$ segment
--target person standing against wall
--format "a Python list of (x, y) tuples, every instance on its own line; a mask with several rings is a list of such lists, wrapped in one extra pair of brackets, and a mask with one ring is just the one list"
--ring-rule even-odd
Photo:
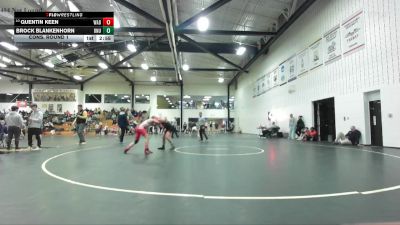
[(296, 134), (300, 137), (301, 134), (303, 129), (305, 128), (305, 124), (304, 123), (302, 115), (301, 117), (300, 115), (296, 125)]
[(40, 150), (41, 146), (41, 137), (40, 137), (42, 129), (43, 121), (43, 113), (37, 109), (37, 104), (33, 103), (31, 105), (32, 112), (28, 120), (28, 149), (32, 151), (32, 136), (35, 135), (37, 142), (37, 147), (33, 150)]
[(292, 139), (293, 140), (295, 139), (296, 123), (297, 122), (295, 118), (294, 119), (293, 114), (290, 114), (289, 123), (289, 135), (288, 139)]
[(22, 116), (18, 113), (18, 107), (16, 106), (12, 106), (11, 108), (11, 112), (5, 117), (5, 121), (8, 127), (8, 129), (7, 150), (10, 150), (11, 146), (11, 142), (14, 136), (15, 142), (15, 149), (18, 150), (19, 148), (19, 141), (22, 127), (23, 128), (24, 127), (23, 122)]
[(203, 134), (205, 137), (207, 141), (208, 139), (208, 138), (205, 132), (206, 126), (205, 128), (206, 123), (206, 119), (202, 117), (202, 112), (199, 113), (199, 118), (198, 122), (200, 129), (199, 128), (200, 137), (200, 141), (203, 141)]
[(74, 122), (79, 139), (79, 144), (86, 144), (85, 138), (84, 136), (84, 132), (86, 125), (87, 116), (87, 112), (83, 110), (82, 106), (80, 103), (78, 106), (78, 110), (75, 121)]

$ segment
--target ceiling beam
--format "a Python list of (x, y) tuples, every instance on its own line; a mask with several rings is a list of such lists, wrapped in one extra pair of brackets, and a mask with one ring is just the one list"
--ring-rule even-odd
[(31, 77), (38, 78), (49, 79), (57, 81), (70, 82), (72, 82), (73, 81), (61, 79), (52, 77), (50, 77), (39, 75), (23, 72), (18, 71), (8, 70), (0, 68), (0, 69), (1, 72), (12, 73), (26, 76)]
[[(316, 0), (306, 0), (295, 12), (289, 19), (287, 22), (280, 27), (276, 35), (268, 40), (268, 41), (258, 52), (243, 68), (247, 70), (260, 56), (264, 54), (275, 41), (278, 40), (281, 35), (299, 18)], [(229, 83), (229, 86), (236, 80), (238, 79), (242, 72), (243, 71), (239, 71)]]
[(125, 0), (113, 0), (116, 2), (137, 13), (138, 14), (159, 25), (159, 26), (164, 27), (165, 25), (165, 23), (152, 15), (148, 13), (131, 3)]
[(133, 81), (132, 81), (124, 74), (117, 69), (112, 65), (105, 59), (96, 52), (94, 51), (92, 51), (93, 54), (102, 61), (110, 68), (107, 68), (113, 70), (117, 73), (127, 81), (131, 83), (133, 83)]
[(12, 79), (17, 80), (17, 78), (13, 76), (3, 73), (0, 72), (0, 76), (2, 76), (7, 77)]
[(231, 1), (232, 0), (220, 0), (200, 12), (196, 14), (190, 18), (186, 20), (177, 26), (176, 30), (179, 30), (184, 28), (188, 26), (198, 20), (200, 17), (205, 16), (211, 13), (227, 3)]
[(276, 32), (262, 31), (246, 31), (226, 30), (209, 30), (202, 32), (196, 29), (180, 29), (182, 30), (177, 30), (176, 34), (193, 34), (212, 35), (229, 35), (248, 36), (269, 36), (276, 35)]
[(146, 46), (143, 47), (139, 50), (138, 51), (131, 54), (126, 57), (122, 60), (114, 64), (113, 67), (120, 65), (125, 62), (140, 54), (145, 51), (146, 51), (151, 48), (157, 44), (162, 40), (167, 37), (167, 34), (164, 34), (159, 37)]
[[(235, 72), (240, 71), (239, 69), (235, 68), (190, 68), (187, 72), (196, 72), (207, 71), (226, 72)], [(162, 71), (175, 71), (175, 67), (149, 67), (148, 71), (149, 70)], [(137, 66), (118, 66), (114, 68), (120, 70), (126, 70), (130, 69), (137, 70), (145, 70), (141, 67)], [(33, 66), (26, 66), (28, 65), (22, 66), (17, 66), (13, 65), (7, 67), (12, 68), (20, 68), (27, 67), (36, 68), (39, 67), (35, 65)], [(95, 65), (91, 66), (82, 66), (85, 68), (92, 69), (96, 69), (99, 67)], [(77, 68), (72, 66), (66, 65), (68, 66), (60, 66), (60, 68)], [(61, 80), (59, 79), (54, 79), (57, 80)], [(67, 81), (69, 80), (65, 80), (63, 81)]]
[(20, 55), (3, 47), (4, 46), (0, 46), (0, 50), (7, 53), (7, 54), (12, 55), (19, 58), (24, 60), (25, 61), (29, 62), (33, 64), (39, 65), (41, 67), (53, 72), (54, 73), (70, 80), (73, 81), (73, 79), (69, 76), (63, 73), (56, 71), (55, 70), (48, 67), (40, 63), (33, 60), (22, 55)]
[(81, 83), (84, 84), (93, 79), (99, 76), (108, 71), (108, 69), (106, 69), (101, 71), (100, 71), (96, 74), (86, 79)]
[(204, 47), (200, 44), (187, 36), (183, 34), (178, 35), (185, 40), (192, 44), (198, 48), (214, 56), (236, 68), (243, 72), (246, 72), (243, 68), (236, 64), (223, 57)]

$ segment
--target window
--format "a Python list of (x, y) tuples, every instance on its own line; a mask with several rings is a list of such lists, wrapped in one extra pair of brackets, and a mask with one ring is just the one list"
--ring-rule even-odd
[(157, 109), (176, 109), (180, 108), (179, 106), (180, 100), (180, 96), (178, 95), (158, 95), (157, 98)]
[(100, 94), (86, 94), (85, 97), (85, 103), (101, 103), (102, 101), (102, 95)]
[(148, 94), (138, 94), (136, 95), (135, 96), (135, 103), (140, 104), (150, 104), (150, 95)]
[(10, 93), (6, 94), (0, 94), (0, 102), (13, 103), (19, 101), (25, 101), (25, 100), (29, 101), (29, 94), (13, 94)]
[[(227, 96), (191, 96), (185, 95), (184, 98), (183, 103), (183, 107), (186, 109), (226, 109), (227, 107)], [(231, 104), (232, 108), (233, 104)]]
[(131, 101), (131, 95), (125, 94), (105, 94), (104, 103), (130, 103)]

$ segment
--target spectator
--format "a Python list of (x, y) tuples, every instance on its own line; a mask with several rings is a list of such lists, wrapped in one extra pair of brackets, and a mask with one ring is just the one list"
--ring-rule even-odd
[(305, 128), (305, 124), (304, 123), (302, 115), (301, 117), (300, 115), (296, 125), (296, 134), (300, 137), (301, 134), (303, 129)]
[(32, 136), (35, 135), (37, 142), (37, 146), (35, 149), (35, 150), (39, 150), (41, 146), (41, 139), (40, 134), (41, 136), (41, 130), (43, 123), (43, 113), (37, 109), (37, 104), (33, 103), (31, 106), (32, 111), (30, 116), (28, 120), (28, 145), (29, 150), (32, 150)]
[(308, 129), (306, 133), (305, 131), (305, 135), (303, 140), (306, 141), (317, 141), (318, 139), (318, 135), (316, 129), (313, 127), (311, 127), (309, 131)]
[(296, 120), (293, 116), (293, 114), (290, 114), (289, 125), (289, 135), (288, 139), (290, 139), (294, 140), (295, 138), (296, 124)]
[(11, 144), (13, 137), (15, 138), (15, 150), (19, 149), (19, 140), (21, 132), (21, 129), (24, 127), (22, 117), (17, 111), (18, 111), (18, 107), (16, 106), (12, 106), (11, 108), (11, 112), (6, 116), (5, 120), (8, 127), (8, 129), (7, 150), (10, 150)]
[(354, 146), (358, 145), (361, 136), (361, 132), (354, 127), (356, 126), (351, 126), (350, 130), (345, 136), (342, 132), (338, 133), (337, 137), (334, 143), (337, 144), (343, 144), (343, 145), (347, 144), (351, 144)]

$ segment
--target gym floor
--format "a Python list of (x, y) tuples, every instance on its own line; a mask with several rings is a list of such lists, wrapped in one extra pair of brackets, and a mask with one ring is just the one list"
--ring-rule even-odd
[(158, 151), (162, 136), (156, 135), (151, 136), (150, 147), (154, 153), (146, 157), (143, 153), (143, 140), (126, 155), (122, 153), (123, 146), (132, 140), (132, 136), (127, 136), (124, 145), (119, 144), (116, 136), (88, 137), (86, 145), (78, 146), (76, 137), (44, 137), (42, 151), (22, 152), (0, 155), (0, 224), (7, 224), (280, 224), (311, 224), (392, 223), (400, 220), (400, 149), (344, 146), (316, 143), (305, 143), (280, 139), (259, 139), (256, 135), (221, 134), (212, 136), (208, 142), (199, 142), (195, 136), (184, 136), (174, 140), (177, 150)]

